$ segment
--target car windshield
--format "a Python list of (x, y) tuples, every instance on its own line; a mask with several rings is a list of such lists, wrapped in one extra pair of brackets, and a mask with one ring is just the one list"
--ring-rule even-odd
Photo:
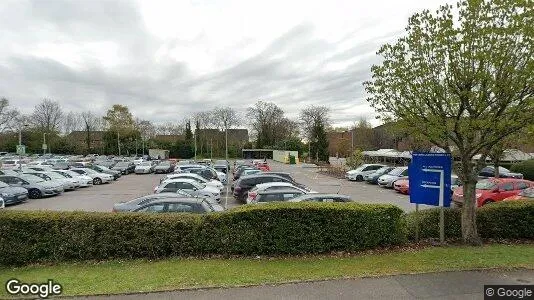
[(519, 195), (525, 197), (529, 198), (533, 198), (534, 200), (534, 187), (532, 187), (527, 189), (526, 189), (520, 192)]
[(55, 173), (66, 178), (71, 178), (73, 177), (69, 174), (65, 172), (53, 172)]
[(46, 181), (38, 176), (32, 175), (26, 174), (28, 175), (21, 175), (20, 178), (31, 183), (38, 183)]
[(497, 186), (493, 181), (485, 180), (481, 180), (483, 181), (479, 181), (476, 185), (476, 189), (481, 190), (492, 190), (496, 188)]
[(51, 173), (46, 173), (46, 175), (52, 179), (64, 179), (64, 177), (54, 172), (49, 172)]
[(405, 169), (403, 168), (396, 168), (394, 169), (388, 173), (390, 175), (397, 176), (401, 174)]

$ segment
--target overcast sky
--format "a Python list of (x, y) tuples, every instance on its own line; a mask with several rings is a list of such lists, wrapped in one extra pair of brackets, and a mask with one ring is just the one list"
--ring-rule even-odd
[(127, 105), (135, 116), (155, 122), (182, 120), (187, 115), (221, 105), (227, 105), (243, 111), (258, 100), (271, 101), (283, 108), (289, 117), (296, 118), (301, 107), (312, 104), (330, 106), (334, 125), (350, 125), (361, 117), (373, 119), (373, 111), (366, 103), (362, 82), (370, 78), (370, 66), (379, 61), (375, 53), (381, 45), (402, 36), (409, 15), (426, 8), (434, 10), (446, 0), (390, 0), (336, 1), (284, 0), (256, 1), (212, 0), (170, 1), (33, 0), (0, 0), (0, 97), (6, 97), (23, 112), (30, 112), (36, 104), (46, 97), (60, 102), (65, 111), (91, 110), (102, 113), (115, 103)]

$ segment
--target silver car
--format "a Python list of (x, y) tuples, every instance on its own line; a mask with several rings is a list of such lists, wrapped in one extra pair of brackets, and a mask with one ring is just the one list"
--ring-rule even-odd
[(402, 177), (408, 176), (408, 167), (397, 167), (388, 173), (379, 177), (378, 180), (378, 184), (383, 187), (389, 188), (393, 188), (393, 186), (394, 182)]
[(12, 186), (22, 187), (28, 189), (28, 198), (34, 199), (41, 198), (45, 196), (53, 196), (61, 194), (64, 190), (62, 185), (56, 182), (51, 181), (47, 181), (39, 177), (32, 175), (24, 174), (16, 176), (12, 176), (8, 175), (0, 176), (0, 181)]

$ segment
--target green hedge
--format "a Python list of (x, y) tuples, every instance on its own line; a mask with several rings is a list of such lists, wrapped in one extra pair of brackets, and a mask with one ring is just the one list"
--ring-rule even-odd
[(511, 171), (514, 172), (522, 173), (523, 174), (525, 179), (532, 180), (534, 180), (534, 159), (530, 159), (532, 160), (529, 160), (518, 163), (513, 164), (510, 168)]
[[(482, 238), (495, 239), (534, 239), (534, 201), (509, 201), (505, 202), (499, 202), (490, 204), (477, 209), (477, 226), (479, 234)], [(419, 235), (421, 239), (430, 238), (439, 238), (439, 208), (419, 211), (419, 222), (420, 226)], [(445, 208), (445, 235), (447, 239), (461, 237), (461, 209)], [(416, 216), (413, 212), (406, 215), (406, 221), (407, 237), (410, 241), (415, 239), (415, 232)]]
[(335, 251), (352, 251), (372, 248), (385, 245), (404, 243), (404, 226), (401, 209), (391, 205), (373, 205), (333, 203), (273, 203), (273, 204), (242, 207), (222, 213), (199, 215), (118, 213), (59, 212), (38, 211), (34, 212), (4, 211), (0, 212), (0, 265), (15, 265), (72, 260), (89, 260), (145, 258), (157, 258), (182, 256), (292, 254), (317, 253)]

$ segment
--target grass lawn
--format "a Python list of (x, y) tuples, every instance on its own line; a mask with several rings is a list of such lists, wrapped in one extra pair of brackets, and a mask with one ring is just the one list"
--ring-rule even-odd
[[(49, 266), (32, 266), (17, 268), (0, 268), (0, 281), (3, 285), (9, 278), (16, 278), (26, 282), (46, 282), (47, 278), (63, 285), (65, 295), (83, 295), (165, 290), (198, 287), (224, 287), (296, 281), (399, 274), (490, 268), (510, 268), (517, 267), (534, 268), (534, 245), (499, 245), (495, 244), (482, 247), (453, 246), (447, 247), (431, 247), (418, 250), (399, 251), (382, 254), (366, 254), (342, 257), (324, 256), (255, 259), (251, 258), (227, 259), (170, 259), (158, 261), (148, 261), (144, 260), (68, 263)], [(4, 286), (0, 290), (0, 297), (7, 296)]]

